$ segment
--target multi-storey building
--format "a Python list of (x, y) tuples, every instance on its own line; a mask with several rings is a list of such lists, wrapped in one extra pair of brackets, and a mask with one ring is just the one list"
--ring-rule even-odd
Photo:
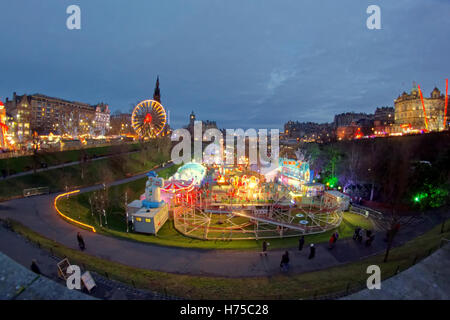
[(374, 120), (376, 124), (383, 125), (389, 125), (394, 123), (395, 121), (395, 109), (392, 107), (380, 107), (382, 108), (377, 108), (374, 115)]
[(10, 125), (9, 134), (16, 142), (21, 143), (26, 141), (31, 138), (32, 133), (30, 124), (32, 115), (30, 103), (28, 99), (25, 95), (20, 97), (13, 93), (13, 101), (10, 101), (7, 97), (5, 104), (6, 110), (11, 116), (13, 120), (10, 121)]
[(447, 124), (444, 125), (445, 96), (436, 88), (432, 91), (430, 97), (425, 97), (423, 94), (424, 106), (422, 102), (418, 88), (414, 85), (410, 94), (404, 92), (394, 101), (395, 105), (395, 131), (401, 133), (419, 131), (439, 131), (444, 130), (444, 126), (448, 128)]
[(344, 113), (335, 115), (334, 119), (334, 123), (335, 127), (350, 126), (353, 122), (357, 122), (363, 119), (366, 120), (371, 120), (375, 119), (373, 114), (360, 113), (350, 112), (346, 112), (348, 113)]
[(97, 132), (96, 133), (104, 136), (107, 132), (108, 133), (111, 128), (110, 125), (110, 112), (109, 107), (107, 104), (101, 103), (95, 106), (95, 127)]
[(296, 121), (288, 121), (284, 126), (283, 139), (298, 139), (298, 141), (309, 142), (320, 142), (318, 143), (334, 141), (335, 137), (335, 133), (333, 125), (334, 124), (328, 123), (300, 122)]
[(380, 107), (382, 108), (377, 108), (375, 112), (372, 131), (375, 136), (384, 136), (388, 135), (393, 132), (393, 126), (395, 122), (395, 109), (392, 107)]
[(111, 114), (110, 123), (110, 128), (111, 126), (110, 134), (117, 135), (125, 135), (134, 134), (134, 131), (131, 125), (131, 119), (132, 115), (129, 113), (119, 113), (117, 112), (112, 115)]
[(105, 134), (109, 127), (110, 110), (106, 104), (90, 105), (86, 103), (77, 102), (51, 97), (41, 94), (24, 95), (20, 96), (14, 92), (12, 100), (6, 99), (6, 105), (7, 111), (11, 114), (14, 120), (13, 130), (19, 142), (29, 139), (34, 132), (38, 134), (49, 134), (50, 132), (60, 135), (66, 134), (74, 136), (85, 134), (96, 135)]

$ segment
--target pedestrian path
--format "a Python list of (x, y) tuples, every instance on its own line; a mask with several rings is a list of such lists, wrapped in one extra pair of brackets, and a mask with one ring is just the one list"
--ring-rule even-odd
[[(64, 221), (56, 212), (53, 206), (53, 201), (56, 194), (13, 200), (6, 202), (0, 203), (0, 218), (10, 218), (18, 221), (33, 230), (69, 248), (78, 249), (76, 237), (77, 232), (81, 232), (86, 243), (86, 253), (104, 259), (113, 261), (133, 267), (159, 271), (183, 274), (228, 277), (244, 277), (269, 276), (280, 273), (280, 263), (281, 257), (285, 250), (268, 250), (268, 257), (261, 257), (257, 251), (224, 250), (214, 250), (167, 247), (152, 244), (136, 242), (107, 236), (79, 229), (75, 226)], [(371, 247), (356, 243), (351, 239), (339, 239), (334, 249), (328, 250), (328, 243), (316, 244), (316, 257), (311, 260), (306, 259), (309, 253), (309, 243), (305, 243), (305, 248), (300, 252), (294, 249), (290, 249), (290, 274), (296, 274), (328, 268), (364, 258), (384, 251), (386, 245), (383, 239), (385, 235), (378, 233)], [(395, 245), (401, 244), (421, 234), (438, 223), (430, 219), (413, 228), (401, 230), (396, 237)], [(136, 180), (146, 176), (144, 174), (120, 180), (110, 185), (116, 185)], [(82, 189), (81, 193), (101, 188), (102, 184)]]
[[(53, 256), (47, 251), (40, 248), (19, 235), (5, 228), (0, 223), (0, 251), (10, 259), (15, 260), (8, 262), (9, 268), (3, 264), (2, 253), (0, 253), (0, 269), (4, 270), (5, 278), (8, 277), (7, 285), (2, 284), (0, 275), (0, 299), (9, 299), (15, 295), (17, 286), (24, 284), (30, 283), (37, 277), (29, 269), (32, 259), (36, 260), (37, 265), (42, 273), (40, 283), (46, 283), (37, 290), (33, 289), (33, 299), (61, 299), (86, 298), (85, 296), (73, 295), (69, 292), (66, 292), (60, 287), (65, 285), (64, 281), (57, 275), (57, 264), (63, 258)], [(91, 292), (90, 296), (95, 298), (111, 300), (118, 299), (147, 300), (171, 300), (177, 298), (146, 290), (141, 290), (110, 279), (91, 271), (91, 274), (96, 284), (96, 288)], [(30, 297), (29, 293), (16, 298), (21, 298)], [(54, 290), (58, 295), (53, 294)], [(56, 292), (53, 288), (57, 288)]]

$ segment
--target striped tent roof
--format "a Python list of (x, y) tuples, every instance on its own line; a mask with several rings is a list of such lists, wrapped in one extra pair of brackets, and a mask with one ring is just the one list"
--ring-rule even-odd
[(165, 180), (164, 185), (161, 189), (166, 192), (169, 192), (173, 193), (185, 191), (190, 192), (194, 187), (194, 180), (189, 181), (179, 180)]

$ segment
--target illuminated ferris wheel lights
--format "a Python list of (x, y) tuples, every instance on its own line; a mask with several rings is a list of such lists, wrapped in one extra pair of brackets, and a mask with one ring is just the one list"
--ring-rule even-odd
[(166, 124), (166, 113), (164, 109), (160, 103), (154, 100), (146, 100), (141, 102), (137, 105), (133, 111), (132, 118), (132, 126), (138, 135), (143, 138), (148, 137), (153, 138), (157, 136), (161, 133), (163, 129)]

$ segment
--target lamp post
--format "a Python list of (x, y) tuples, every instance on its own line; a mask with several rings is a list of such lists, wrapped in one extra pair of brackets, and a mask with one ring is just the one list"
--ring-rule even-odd
[(129, 218), (128, 214), (127, 199), (127, 191), (125, 194), (125, 202), (126, 218), (126, 231), (128, 234), (129, 230), (129, 225), (128, 216)]

